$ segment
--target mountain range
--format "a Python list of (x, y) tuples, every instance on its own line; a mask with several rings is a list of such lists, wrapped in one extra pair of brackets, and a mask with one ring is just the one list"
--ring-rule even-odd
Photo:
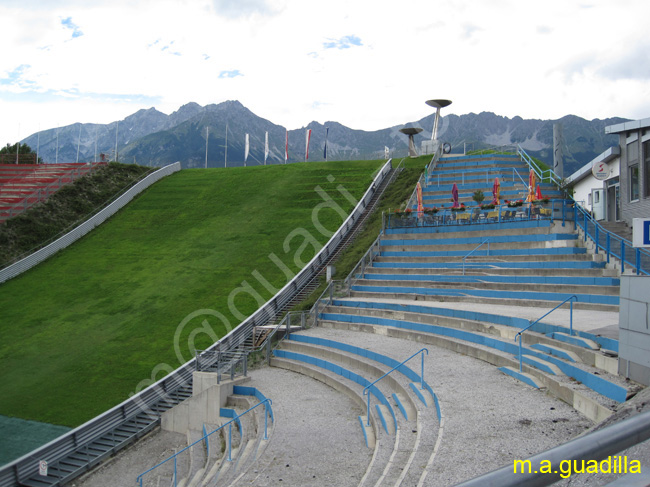
[[(41, 158), (47, 162), (86, 162), (99, 159), (101, 153), (113, 161), (116, 146), (120, 162), (158, 166), (181, 160), (183, 168), (206, 167), (206, 137), (208, 167), (239, 166), (244, 165), (245, 147), (245, 134), (249, 133), (250, 147), (247, 165), (255, 165), (264, 163), (265, 133), (269, 134), (268, 164), (284, 163), (286, 128), (256, 115), (238, 101), (227, 101), (222, 103), (203, 106), (190, 102), (168, 116), (154, 108), (140, 110), (122, 120), (106, 124), (78, 123), (33, 134), (21, 141), (38, 150)], [(530, 154), (552, 166), (553, 124), (562, 123), (564, 138), (565, 176), (569, 175), (608, 148), (618, 143), (617, 136), (604, 134), (606, 126), (627, 121), (623, 118), (596, 119), (589, 121), (570, 114), (558, 120), (544, 120), (503, 117), (490, 112), (450, 115), (442, 117), (438, 139), (452, 144), (452, 153), (506, 145), (519, 144)], [(327, 156), (330, 160), (380, 159), (384, 157), (384, 148), (388, 147), (394, 157), (406, 155), (408, 140), (398, 129), (408, 126), (422, 127), (423, 131), (416, 136), (416, 147), (423, 140), (431, 137), (434, 118), (432, 114), (420, 120), (375, 131), (355, 130), (336, 122), (311, 122), (305, 127), (288, 131), (289, 145), (289, 162), (305, 161), (306, 130), (310, 128), (309, 161), (324, 160), (323, 149), (327, 135)]]

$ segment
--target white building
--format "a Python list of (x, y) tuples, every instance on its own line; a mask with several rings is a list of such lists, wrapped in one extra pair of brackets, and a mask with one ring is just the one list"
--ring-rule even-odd
[(605, 151), (567, 178), (567, 182), (574, 190), (574, 200), (591, 212), (596, 220), (621, 221), (620, 188), (620, 146), (614, 146)]

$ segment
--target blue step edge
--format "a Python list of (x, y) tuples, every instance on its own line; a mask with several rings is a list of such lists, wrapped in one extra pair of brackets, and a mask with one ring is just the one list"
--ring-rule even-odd
[(545, 345), (540, 343), (537, 343), (530, 346), (531, 348), (550, 354), (571, 362), (576, 362), (576, 360), (569, 354), (562, 350), (551, 347)]
[(380, 420), (386, 433), (389, 434), (387, 427), (387, 423), (385, 418), (382, 412), (379, 404), (375, 404), (376, 410)]
[(525, 374), (519, 372), (511, 368), (507, 367), (499, 367), (498, 370), (499, 370), (507, 375), (509, 375), (526, 384), (539, 390), (540, 386), (532, 378)]
[(410, 387), (426, 407), (428, 407), (426, 400), (424, 396), (414, 383), (410, 383)]
[(567, 335), (563, 333), (552, 332), (546, 334), (547, 337), (563, 342), (591, 350), (593, 350), (593, 348), (579, 336)]
[(366, 429), (366, 425), (364, 424), (364, 420), (362, 416), (360, 414), (358, 417), (363, 435), (365, 441), (366, 447), (369, 447), (367, 434)]
[(406, 421), (407, 420), (408, 422), (408, 416), (406, 411), (402, 403), (398, 397), (396, 393), (392, 393), (392, 396), (398, 408), (402, 413)]

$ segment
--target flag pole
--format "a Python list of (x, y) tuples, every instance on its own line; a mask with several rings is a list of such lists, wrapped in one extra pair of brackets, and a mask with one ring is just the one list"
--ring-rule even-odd
[(208, 167), (208, 149), (209, 131), (209, 126), (206, 126), (206, 144), (205, 163), (205, 169), (209, 168)]

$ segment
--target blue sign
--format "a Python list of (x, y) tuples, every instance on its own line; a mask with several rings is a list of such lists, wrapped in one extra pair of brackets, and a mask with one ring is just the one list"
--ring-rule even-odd
[(633, 218), (633, 246), (637, 248), (650, 248), (650, 219)]

